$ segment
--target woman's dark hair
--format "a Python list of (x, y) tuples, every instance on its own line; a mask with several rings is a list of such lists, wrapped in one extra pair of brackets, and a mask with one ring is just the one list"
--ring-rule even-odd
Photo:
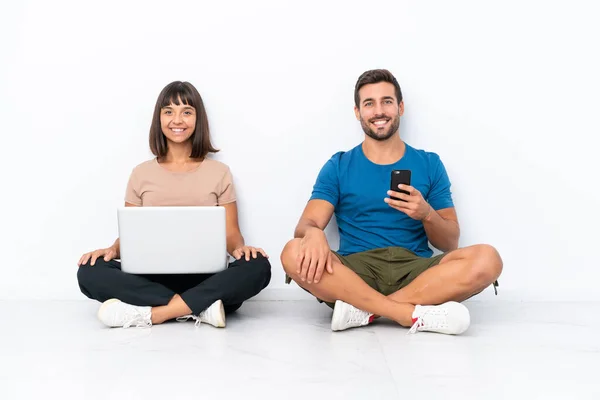
[(179, 105), (184, 104), (193, 107), (196, 111), (196, 123), (193, 134), (190, 138), (192, 142), (191, 158), (203, 158), (209, 153), (215, 153), (220, 151), (212, 146), (210, 139), (209, 126), (203, 101), (198, 91), (191, 83), (187, 82), (176, 81), (169, 84), (163, 89), (159, 95), (155, 107), (149, 137), (150, 149), (155, 156), (160, 158), (166, 156), (167, 152), (167, 141), (162, 131), (160, 117), (161, 109), (172, 104)]

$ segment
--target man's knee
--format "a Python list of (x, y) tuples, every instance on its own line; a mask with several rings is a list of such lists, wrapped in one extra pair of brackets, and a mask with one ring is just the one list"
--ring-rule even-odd
[(483, 286), (487, 286), (496, 280), (501, 274), (503, 267), (503, 262), (497, 250), (492, 245), (482, 244), (473, 247), (473, 255), (472, 262), (470, 266), (470, 280), (473, 282), (477, 282)]
[(300, 250), (300, 245), (301, 239), (296, 238), (291, 240), (285, 245), (280, 257), (283, 268), (288, 275), (292, 277), (292, 276), (296, 275), (296, 269), (297, 257)]

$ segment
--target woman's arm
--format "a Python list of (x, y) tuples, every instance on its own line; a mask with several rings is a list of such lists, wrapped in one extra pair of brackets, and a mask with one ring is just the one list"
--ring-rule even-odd
[(226, 235), (227, 249), (228, 253), (232, 255), (235, 250), (244, 246), (245, 244), (244, 239), (242, 235), (239, 227), (237, 205), (236, 201), (231, 203), (225, 204), (223, 206), (226, 211)]
[(238, 260), (244, 255), (247, 262), (252, 258), (257, 258), (259, 253), (268, 259), (268, 256), (263, 249), (251, 246), (246, 246), (244, 239), (240, 231), (238, 220), (237, 206), (235, 202), (222, 205), (226, 211), (226, 233), (227, 249), (228, 253)]

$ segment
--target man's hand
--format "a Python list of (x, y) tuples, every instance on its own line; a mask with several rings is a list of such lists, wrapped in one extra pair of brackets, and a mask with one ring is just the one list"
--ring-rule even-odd
[(100, 249), (90, 252), (86, 253), (82, 256), (78, 262), (78, 266), (85, 265), (91, 259), (90, 266), (94, 266), (97, 259), (103, 257), (106, 262), (111, 260), (117, 257), (117, 250), (112, 246), (104, 249)]
[(242, 246), (232, 251), (232, 255), (237, 261), (243, 256), (245, 256), (245, 260), (248, 261), (250, 260), (250, 257), (257, 258), (258, 253), (262, 254), (265, 258), (269, 258), (265, 251), (261, 248), (257, 248), (250, 246)]
[(318, 228), (312, 228), (306, 232), (305, 236), (301, 240), (301, 244), (297, 259), (297, 268), (296, 272), (300, 277), (302, 281), (318, 283), (320, 280), (325, 269), (331, 274), (333, 274), (332, 261), (332, 254), (324, 232)]
[(432, 208), (425, 200), (420, 192), (412, 186), (400, 184), (398, 189), (409, 192), (409, 195), (391, 190), (386, 193), (391, 197), (394, 197), (405, 201), (390, 199), (392, 198), (385, 198), (384, 201), (391, 207), (406, 214), (411, 218), (417, 220), (422, 221), (427, 219), (431, 213)]

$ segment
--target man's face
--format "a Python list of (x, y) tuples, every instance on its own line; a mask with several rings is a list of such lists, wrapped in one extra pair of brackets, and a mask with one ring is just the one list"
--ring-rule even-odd
[(388, 82), (380, 82), (378, 83), (364, 85), (359, 91), (360, 100), (359, 107), (355, 107), (355, 115), (360, 122), (365, 134), (374, 139), (380, 141), (385, 141), (394, 135), (398, 130), (400, 117), (403, 113), (403, 101), (398, 105), (394, 85)]

